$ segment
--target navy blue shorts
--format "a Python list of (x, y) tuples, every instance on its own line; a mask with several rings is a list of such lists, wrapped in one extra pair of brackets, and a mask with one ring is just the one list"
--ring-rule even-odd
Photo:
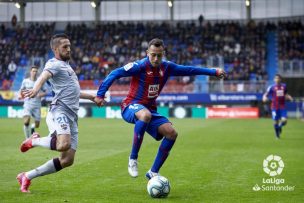
[[(161, 140), (163, 136), (158, 133), (158, 127), (166, 123), (170, 123), (170, 121), (165, 117), (161, 115), (156, 111), (153, 111), (149, 110), (151, 113), (152, 117), (148, 126), (146, 132), (150, 134), (153, 138), (157, 140)], [(127, 106), (122, 113), (122, 116), (123, 118), (126, 122), (136, 124), (134, 123), (138, 120), (136, 117), (135, 113), (143, 109), (147, 109), (148, 110), (146, 107), (140, 104), (131, 104)]]
[(276, 121), (281, 119), (282, 118), (287, 118), (287, 113), (286, 109), (272, 109), (272, 119)]

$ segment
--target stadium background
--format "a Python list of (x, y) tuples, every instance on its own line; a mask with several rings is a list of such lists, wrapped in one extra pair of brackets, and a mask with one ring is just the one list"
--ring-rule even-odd
[[(251, 1), (235, 0), (203, 1), (192, 1), (55, 1), (51, 2), (35, 1), (2, 1), (0, 9), (1, 33), (1, 72), (0, 76), (1, 98), (1, 117), (13, 117), (22, 115), (19, 107), (23, 101), (18, 101), (17, 96), (22, 80), (28, 73), (31, 65), (38, 65), (41, 71), (46, 61), (53, 56), (48, 44), (48, 40), (53, 33), (65, 32), (71, 37), (73, 48), (73, 57), (71, 64), (77, 73), (82, 89), (94, 91), (110, 71), (127, 63), (145, 56), (148, 41), (155, 37), (163, 38), (167, 46), (166, 53), (166, 58), (176, 63), (199, 66), (220, 67), (225, 69), (229, 74), (229, 79), (225, 81), (217, 81), (205, 76), (172, 78), (158, 100), (165, 115), (180, 117), (193, 117), (234, 116), (243, 110), (242, 116), (269, 116), (269, 105), (260, 103), (262, 94), (272, 82), (275, 73), (282, 74), (287, 85), (289, 93), (296, 98), (295, 102), (288, 103), (289, 117), (301, 118), (302, 104), (301, 98), (304, 94), (304, 53), (303, 30), (304, 0), (285, 1), (279, 0), (264, 1), (260, 0)], [(108, 104), (117, 106), (128, 90), (128, 79), (121, 79), (112, 86), (110, 90), (111, 100)], [(102, 109), (92, 108), (84, 103), (81, 116), (105, 117), (114, 117), (108, 113), (119, 111), (117, 107)], [(211, 108), (206, 111), (205, 107), (213, 107), (213, 105), (223, 105), (220, 110)], [(52, 99), (50, 94), (46, 99), (46, 103)], [(238, 109), (227, 109), (223, 107), (236, 107)], [(242, 109), (238, 107), (247, 107), (247, 109)]]
[[(0, 120), (2, 128), (2, 147), (10, 146), (3, 138), (22, 141), (22, 101), (17, 99), (21, 81), (27, 76), (32, 65), (38, 65), (41, 71), (46, 61), (53, 56), (49, 46), (49, 40), (53, 33), (66, 32), (71, 38), (72, 46), (72, 57), (71, 64), (77, 74), (82, 90), (95, 93), (100, 83), (110, 71), (127, 63), (145, 56), (148, 41), (156, 36), (165, 40), (166, 47), (166, 59), (182, 64), (224, 68), (229, 74), (229, 78), (224, 81), (203, 76), (171, 78), (159, 99), (159, 113), (172, 118), (182, 131), (196, 136), (202, 131), (194, 129), (198, 126), (210, 126), (214, 132), (204, 128), (206, 134), (211, 134), (215, 137), (202, 138), (204, 143), (219, 149), (213, 138), (221, 142), (220, 148), (227, 149), (223, 160), (215, 154), (211, 146), (204, 161), (211, 163), (214, 157), (226, 164), (231, 164), (231, 156), (240, 153), (238, 158), (232, 159), (237, 163), (247, 151), (231, 149), (231, 143), (235, 142), (237, 147), (250, 146), (247, 142), (260, 147), (250, 152), (257, 156), (256, 160), (248, 158), (246, 163), (251, 166), (252, 162), (260, 162), (271, 150), (277, 152), (277, 146), (272, 145), (273, 132), (270, 118), (269, 105), (261, 102), (262, 95), (277, 73), (282, 74), (290, 92), (296, 101), (287, 103), (288, 117), (300, 119), (304, 117), (304, 0), (216, 0), (199, 0), (113, 1), (96, 1), (0, 1)], [(80, 117), (92, 117), (98, 120), (83, 119), (84, 135), (92, 139), (97, 139), (93, 135), (98, 131), (99, 119), (104, 125), (104, 132), (110, 134), (120, 127), (132, 131), (130, 127), (113, 119), (106, 120), (101, 118), (121, 118), (119, 103), (128, 91), (128, 79), (120, 79), (110, 89), (109, 103), (106, 107), (98, 108), (91, 103), (81, 102)], [(301, 156), (303, 125), (300, 121), (291, 120), (287, 130), (293, 135), (286, 142), (278, 144), (283, 153), (293, 165), (295, 175), (303, 175), (303, 167), (296, 158)], [(114, 183), (118, 184), (117, 189), (110, 187), (113, 191), (105, 192), (108, 201), (124, 201), (111, 196), (119, 193), (125, 197), (129, 196), (122, 186), (119, 179)], [(301, 179), (291, 176), (286, 178), (296, 184), (299, 189), (293, 197), (295, 202), (303, 197)], [(273, 195), (265, 195), (260, 201), (288, 201), (289, 195)], [(193, 203), (208, 197), (195, 192), (197, 188), (190, 183), (188, 194), (193, 193)], [(42, 117), (46, 117), (48, 104), (51, 99), (50, 93), (43, 102)], [(86, 146), (99, 149), (97, 145), (82, 139), (82, 150), (86, 150)], [(251, 201), (243, 197), (232, 199), (218, 199), (219, 202)], [(102, 142), (120, 144), (116, 139), (101, 136)], [(176, 198), (176, 193), (184, 190), (185, 185), (176, 185), (172, 195)], [(113, 148), (105, 148), (94, 155), (106, 156)], [(14, 199), (15, 185), (4, 189)], [(195, 144), (183, 137), (182, 146), (186, 148)], [(102, 171), (102, 167), (90, 166), (95, 175)], [(241, 189), (226, 190), (235, 198)], [(248, 167), (242, 165), (234, 174), (242, 174)], [(203, 120), (200, 118), (241, 118), (232, 120), (212, 119)], [(4, 162), (5, 157), (1, 157), (1, 163), (9, 168), (10, 162)], [(215, 194), (220, 189), (216, 185), (210, 194)], [(89, 182), (93, 188), (103, 183)], [(41, 131), (46, 132), (45, 122), (41, 124)], [(112, 159), (99, 161), (102, 166)], [(257, 118), (262, 118), (245, 121), (242, 118)], [(187, 153), (181, 155), (175, 150), (176, 156), (187, 156)], [(74, 202), (78, 201), (76, 192), (70, 193), (76, 195)], [(89, 159), (80, 153), (81, 159)], [(16, 155), (16, 160), (25, 161)], [(76, 165), (71, 170), (79, 171)], [(256, 133), (256, 128), (264, 131)], [(155, 151), (147, 151), (153, 156)], [(36, 201), (34, 196), (28, 201)], [(11, 174), (4, 172), (9, 179)], [(170, 178), (177, 183), (172, 174)], [(190, 125), (194, 128), (187, 132)], [(129, 180), (123, 180), (126, 186)], [(255, 198), (251, 193), (245, 194)], [(179, 173), (183, 178), (188, 176)], [(136, 194), (133, 200), (138, 201)], [(78, 184), (86, 185), (85, 181)], [(218, 126), (223, 126), (222, 132)], [(179, 197), (183, 201), (190, 201)], [(248, 134), (252, 137), (243, 137)], [(227, 134), (231, 140), (226, 139)], [(243, 130), (238, 127), (243, 126)]]

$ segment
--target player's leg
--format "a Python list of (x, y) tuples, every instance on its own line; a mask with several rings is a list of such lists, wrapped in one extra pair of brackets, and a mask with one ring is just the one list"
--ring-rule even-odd
[(134, 132), (132, 150), (130, 156), (131, 159), (137, 159), (138, 157), (138, 153), (140, 149), (146, 129), (151, 119), (151, 114), (149, 110), (144, 108), (139, 111), (135, 113), (137, 120), (135, 121)]
[(126, 107), (127, 108), (123, 111), (122, 115), (125, 121), (135, 124), (134, 128), (132, 148), (129, 159), (128, 170), (129, 174), (133, 177), (137, 177), (138, 175), (138, 171), (137, 160), (139, 151), (143, 140), (144, 134), (146, 130), (151, 118), (151, 114), (150, 111), (143, 106), (138, 104), (133, 104)]
[(272, 118), (274, 122), (274, 127), (276, 138), (280, 138), (280, 129), (279, 124), (280, 116), (280, 112), (277, 110), (273, 109), (272, 112)]
[[(51, 137), (55, 138), (56, 142), (52, 143), (51, 144), (51, 148), (52, 150), (56, 150), (61, 152), (61, 156), (60, 157), (55, 159), (54, 162), (54, 166), (56, 169), (56, 171), (58, 171), (73, 164), (74, 158), (78, 143), (78, 128), (77, 123), (78, 122), (74, 121), (69, 123), (71, 124), (66, 128), (56, 130)], [(59, 134), (57, 136), (56, 134), (57, 130)], [(31, 176), (28, 178), (32, 179)], [(40, 176), (39, 174), (36, 176)]]
[(31, 133), (30, 135), (30, 125), (29, 127), (30, 121), (30, 115), (24, 115), (23, 119), (24, 127), (23, 125), (24, 134), (26, 139), (30, 137)]
[(285, 109), (281, 109), (280, 111), (281, 115), (280, 124), (279, 122), (280, 135), (282, 132), (282, 127), (286, 125), (287, 123), (287, 111)]
[(35, 120), (35, 124), (34, 122), (31, 126), (31, 133), (32, 135), (35, 131), (35, 128), (39, 128), (40, 124), (41, 116), (41, 111), (40, 107), (36, 107), (38, 108), (33, 109), (33, 117)]
[(162, 139), (162, 141), (159, 147), (159, 149), (153, 164), (150, 170), (146, 173), (146, 177), (149, 179), (156, 175), (158, 175), (158, 173), (160, 169), (166, 160), (174, 144), (178, 134), (171, 124), (167, 118), (157, 113), (152, 113), (152, 117), (151, 121), (147, 130), (148, 133), (158, 141)]
[(280, 127), (282, 127), (286, 125), (287, 123), (287, 113), (286, 109), (281, 109), (280, 112), (281, 112), (281, 116)]
[(159, 147), (158, 153), (150, 170), (151, 173), (148, 172), (147, 177), (149, 179), (155, 175), (157, 174), (169, 155), (170, 152), (174, 144), (177, 137), (177, 133), (174, 128), (173, 128), (171, 123), (165, 123), (159, 127), (158, 132), (160, 135), (164, 135), (164, 137)]
[(21, 192), (29, 192), (29, 187), (31, 183), (31, 180), (40, 176), (42, 176), (58, 172), (62, 169), (72, 165), (74, 161), (76, 150), (75, 150), (71, 148), (66, 151), (62, 152), (61, 153), (60, 157), (55, 158), (48, 161), (42, 165), (32, 170), (18, 174), (17, 178), (20, 185), (20, 188)]
[(29, 179), (31, 180), (37, 177), (53, 173), (60, 171), (62, 169), (72, 165), (74, 160), (75, 153), (76, 151), (75, 150), (70, 148), (67, 151), (61, 152), (60, 156), (56, 158), (52, 159), (48, 161), (44, 164), (30, 171), (26, 172), (25, 171), (25, 176)]
[[(34, 147), (38, 146), (53, 150), (60, 151), (60, 152), (65, 151), (70, 148), (71, 142), (70, 126), (68, 117), (63, 113), (58, 113), (55, 115), (53, 115), (54, 119), (51, 119), (47, 120), (47, 124), (49, 127), (49, 129), (56, 129), (56, 131), (51, 131), (51, 132), (53, 136), (37, 137), (31, 137), (27, 139), (22, 143), (20, 148), (21, 152), (25, 152)], [(51, 113), (50, 111), (49, 114)]]
[(287, 123), (287, 118), (286, 117), (282, 117), (279, 125), (281, 127), (285, 126)]
[[(59, 171), (63, 168), (73, 165), (74, 158), (78, 143), (78, 129), (77, 122), (66, 119), (63, 119), (64, 114), (59, 114), (60, 119), (56, 119), (61, 121), (66, 120), (71, 124), (66, 126), (64, 122), (56, 123), (48, 123), (49, 125), (56, 124), (58, 129), (54, 132), (52, 136), (44, 137), (51, 139), (49, 144), (51, 149), (56, 150), (61, 152), (60, 158), (55, 158), (38, 167), (37, 168), (25, 173), (20, 173), (17, 178), (21, 186), (20, 190), (23, 192), (29, 192), (28, 189), (31, 183), (31, 179), (41, 176), (53, 173)], [(33, 139), (34, 142), (38, 141), (38, 139)], [(53, 129), (54, 126), (49, 128), (49, 129)], [(58, 132), (58, 135), (55, 133)]]

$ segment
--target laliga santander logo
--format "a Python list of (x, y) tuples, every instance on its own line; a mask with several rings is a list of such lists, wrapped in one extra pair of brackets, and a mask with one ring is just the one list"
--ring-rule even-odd
[(284, 163), (281, 157), (277, 155), (269, 155), (263, 162), (263, 168), (264, 172), (270, 176), (269, 178), (263, 178), (262, 180), (262, 184), (255, 184), (253, 188), (252, 187), (253, 191), (294, 191), (296, 186), (292, 185), (286, 185), (285, 183), (285, 179), (283, 178), (278, 178), (274, 177), (277, 176), (281, 174), (284, 168)]
[(269, 155), (265, 160), (264, 158), (263, 164), (263, 168), (264, 172), (268, 174), (272, 177), (279, 175), (282, 173), (284, 167), (284, 163), (281, 157), (276, 155)]

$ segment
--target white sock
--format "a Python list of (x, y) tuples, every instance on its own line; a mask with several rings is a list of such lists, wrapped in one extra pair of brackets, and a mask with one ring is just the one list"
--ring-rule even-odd
[(34, 146), (38, 146), (43, 147), (49, 149), (50, 149), (50, 145), (52, 137), (41, 137), (43, 138), (38, 138), (32, 139), (32, 145)]
[(24, 125), (23, 127), (24, 133), (26, 139), (30, 137), (30, 126), (28, 125), (29, 126)]
[(35, 129), (35, 124), (33, 122), (31, 125), (31, 129), (34, 133)]
[(48, 161), (42, 165), (30, 171), (26, 172), (26, 174), (25, 174), (28, 179), (30, 179), (30, 180), (39, 176), (41, 176), (49, 174), (56, 172), (57, 172), (55, 167), (54, 164), (53, 160), (50, 160)]

